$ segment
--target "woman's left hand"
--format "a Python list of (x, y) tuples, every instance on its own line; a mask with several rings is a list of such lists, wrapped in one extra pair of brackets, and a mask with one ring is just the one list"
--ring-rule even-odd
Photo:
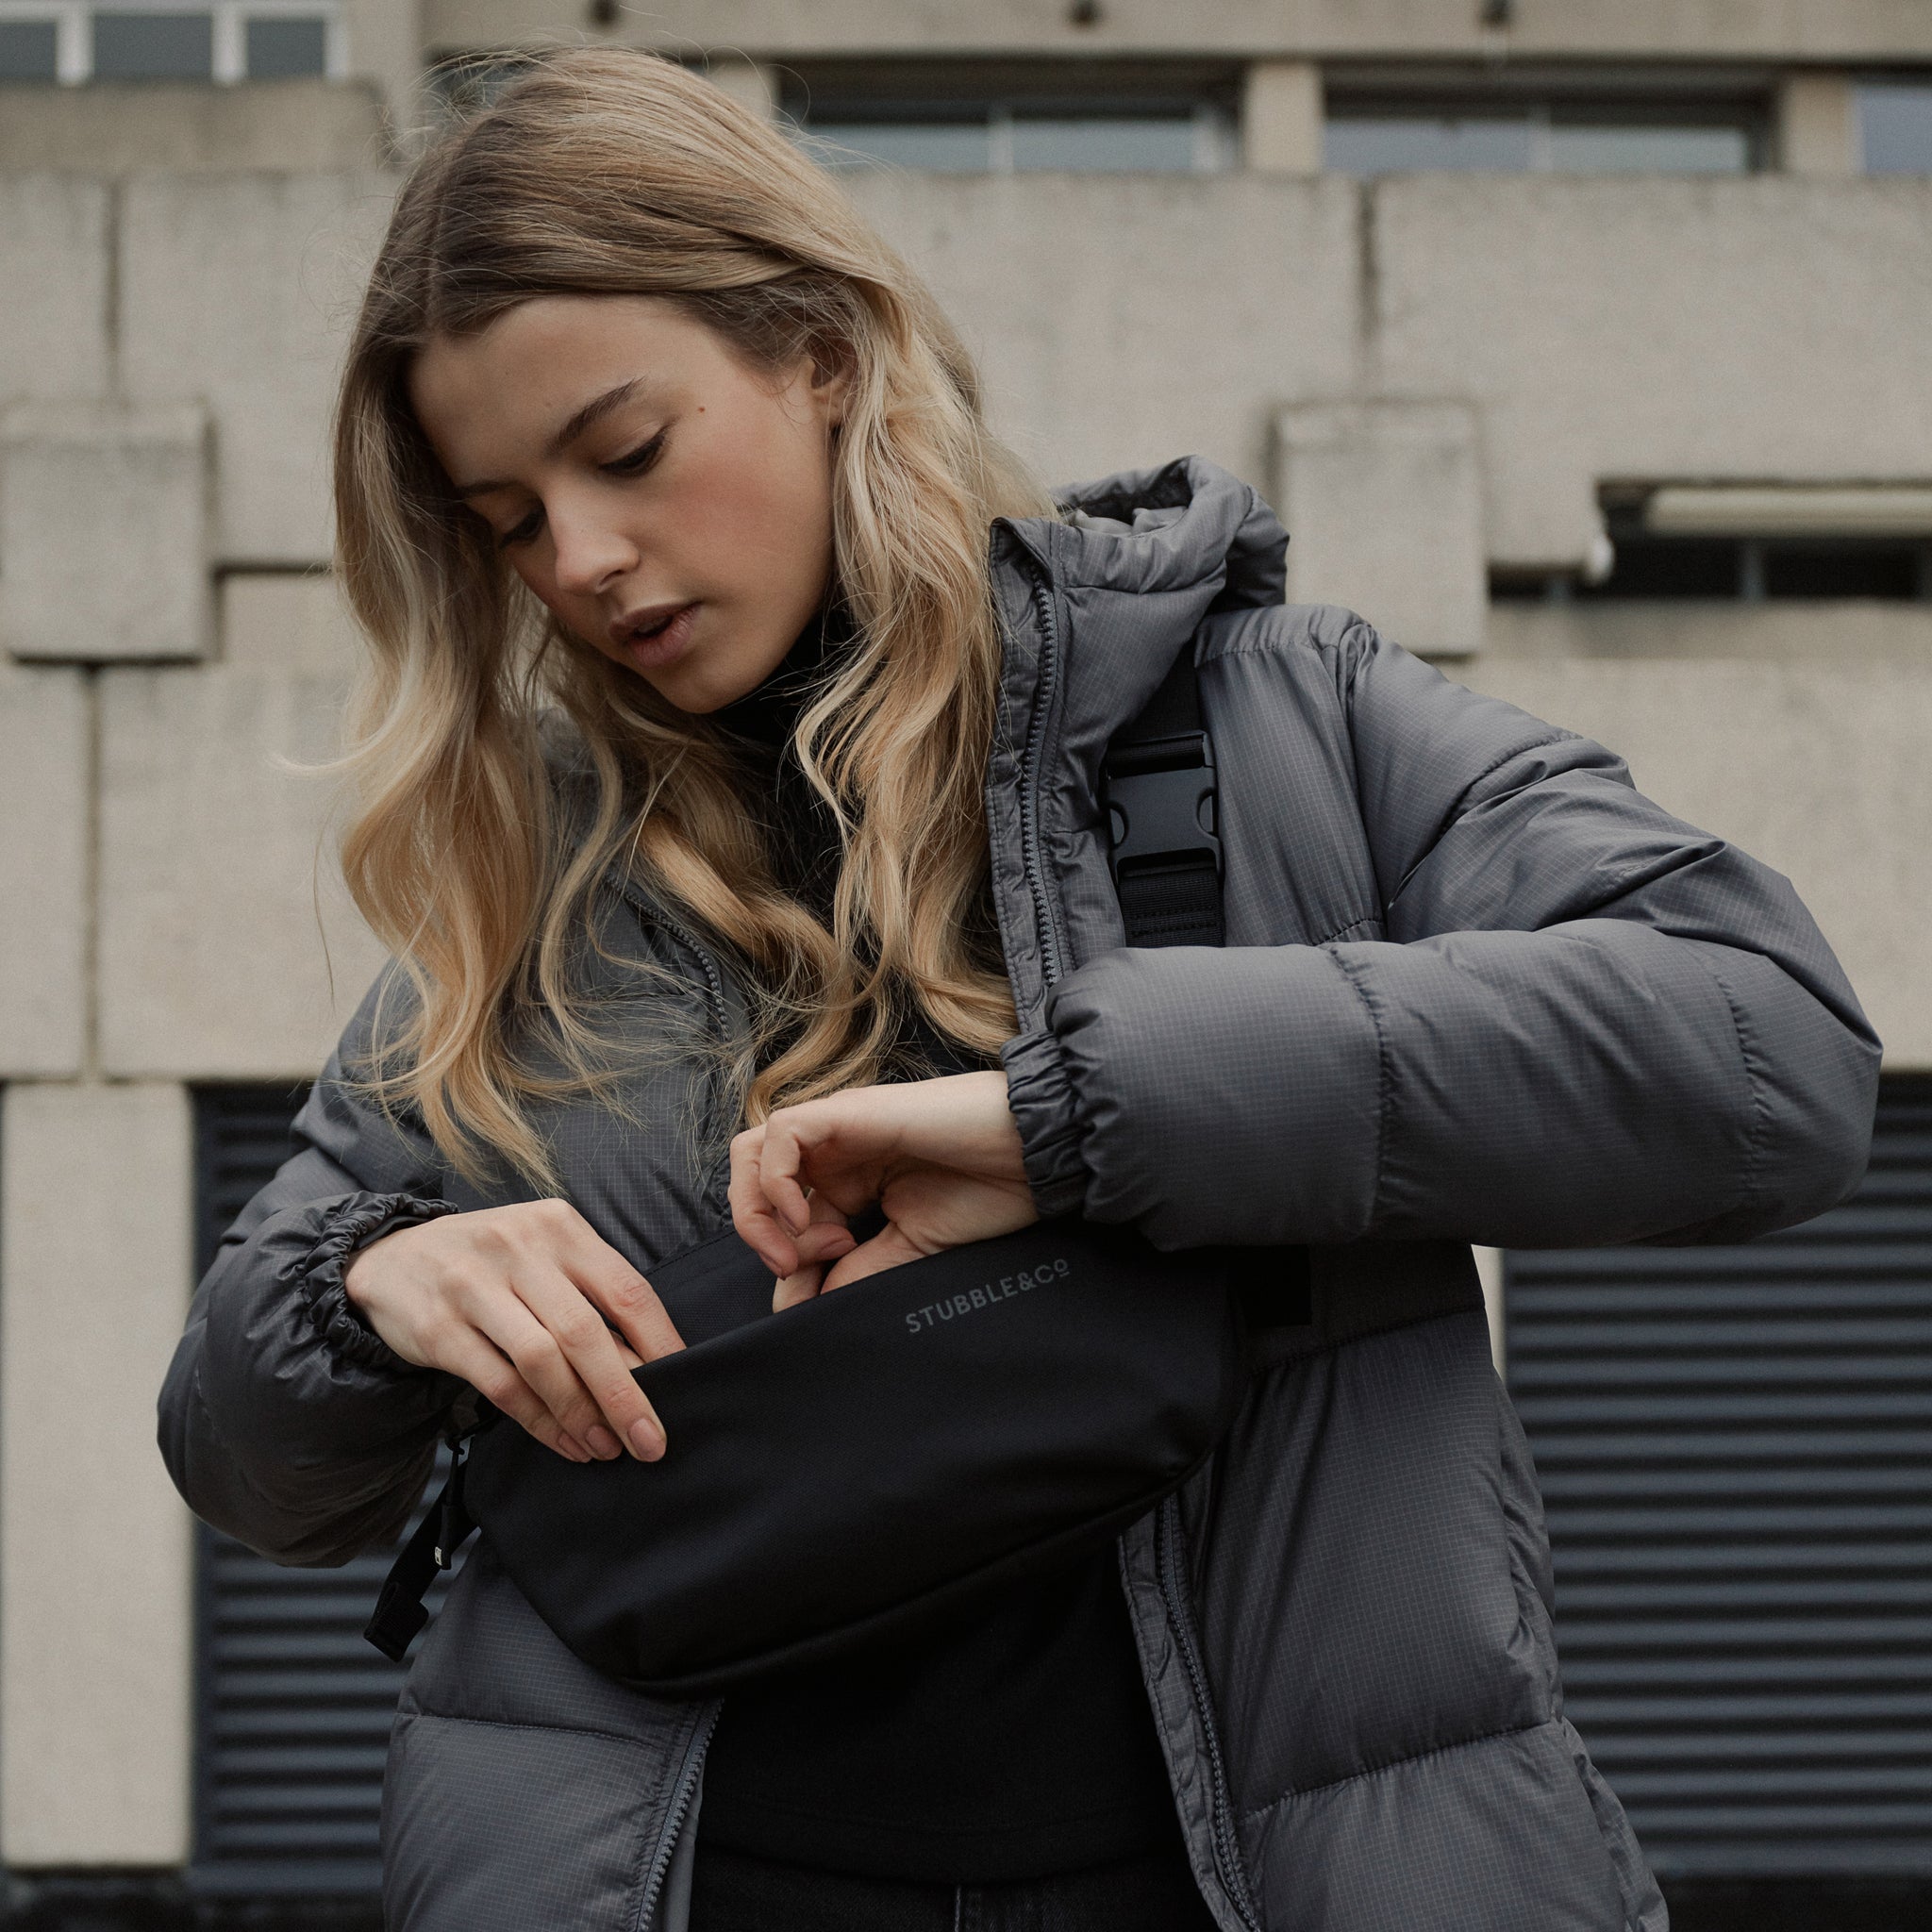
[[(854, 1089), (779, 1110), (732, 1141), (730, 1200), (736, 1230), (779, 1279), (774, 1307), (781, 1308), (903, 1262), (1024, 1227), (1038, 1218), (1023, 1163), (1020, 1137), (1008, 1108), (1005, 1074), (986, 1072)], [(861, 1244), (844, 1225), (849, 1216), (876, 1202), (886, 1215), (887, 1227)]]

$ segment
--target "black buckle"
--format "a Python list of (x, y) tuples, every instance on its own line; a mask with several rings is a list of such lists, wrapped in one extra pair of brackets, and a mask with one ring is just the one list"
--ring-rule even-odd
[(1125, 874), (1160, 868), (1205, 853), (1220, 876), (1224, 855), (1218, 833), (1218, 784), (1211, 745), (1204, 732), (1188, 735), (1119, 749), (1109, 760), (1105, 774), (1105, 804), (1108, 819), (1111, 867), (1116, 883)]

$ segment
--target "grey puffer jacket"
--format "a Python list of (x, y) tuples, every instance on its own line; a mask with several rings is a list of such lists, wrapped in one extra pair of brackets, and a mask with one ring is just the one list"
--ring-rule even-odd
[[(1073, 516), (996, 526), (993, 575), (1007, 641), (1001, 724), (987, 787), (995, 893), (1022, 1029), (1005, 1058), (1040, 1206), (1137, 1225), (1158, 1244), (1309, 1243), (1317, 1321), (1263, 1375), (1208, 1470), (1120, 1540), (1121, 1575), (1198, 1884), (1224, 1932), (1662, 1932), (1666, 1913), (1620, 1810), (1561, 1712), (1540, 1502), (1522, 1435), (1493, 1373), (1468, 1247), (1741, 1239), (1830, 1207), (1863, 1170), (1879, 1049), (1833, 957), (1783, 877), (1647, 803), (1606, 750), (1450, 683), (1342, 610), (1282, 606), (1284, 533), (1250, 488), (1197, 460), (1078, 491)], [(398, 1532), (459, 1386), (398, 1362), (343, 1302), (343, 1257), (378, 1228), (492, 1200), (452, 1176), (420, 1132), (384, 1121), (343, 1080), (372, 1025), (366, 1007), (300, 1116), (297, 1154), (241, 1217), (198, 1294), (161, 1401), (161, 1445), (183, 1494), (209, 1521), (283, 1562), (330, 1564)], [(471, 1556), (411, 1671), (393, 1734), (385, 1799), (386, 1901), (391, 1932), (645, 1932), (681, 1927), (710, 1707), (651, 1703), (591, 1673), (541, 1623), (482, 1546)], [(1191, 639), (1221, 772), (1227, 947), (1124, 951), (1093, 794), (1100, 755)], [(725, 1224), (724, 1167), (689, 1130), (691, 1109), (723, 1105), (701, 1057), (667, 1058), (631, 1083), (629, 1124), (578, 1104), (549, 1117), (569, 1197), (644, 1269)], [(634, 886), (612, 881), (605, 935), (667, 974), (607, 969), (612, 1010), (641, 1035), (741, 1027), (739, 995), (716, 953)]]

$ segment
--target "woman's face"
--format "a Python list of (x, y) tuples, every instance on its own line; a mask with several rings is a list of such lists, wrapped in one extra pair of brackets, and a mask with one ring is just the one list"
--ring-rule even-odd
[(808, 360), (777, 374), (753, 368), (706, 325), (662, 298), (558, 296), (532, 299), (506, 312), (475, 336), (436, 339), (414, 358), (408, 387), (418, 420), (457, 491), (485, 520), (517, 573), (570, 632), (641, 676), (683, 711), (708, 713), (753, 690), (779, 664), (824, 598), (832, 568), (831, 429), (842, 411), (843, 382), (820, 376)]

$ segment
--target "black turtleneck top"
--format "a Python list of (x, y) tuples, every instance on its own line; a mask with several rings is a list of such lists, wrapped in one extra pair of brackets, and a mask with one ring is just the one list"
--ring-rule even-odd
[[(757, 1682), (729, 1694), (708, 1754), (699, 1822), (700, 1840), (744, 1855), (886, 1878), (943, 1883), (992, 1883), (1077, 1870), (1179, 1843), (1175, 1812), (1141, 1680), (1112, 1547), (1029, 1581), (922, 1636)], [(804, 699), (847, 634), (836, 619), (811, 626), (763, 687), (714, 715), (743, 756), (748, 797), (762, 813), (780, 881), (816, 910), (827, 914), (838, 864), (836, 830), (789, 751)], [(991, 1064), (914, 1018), (900, 1041), (910, 1070), (948, 1074)]]

